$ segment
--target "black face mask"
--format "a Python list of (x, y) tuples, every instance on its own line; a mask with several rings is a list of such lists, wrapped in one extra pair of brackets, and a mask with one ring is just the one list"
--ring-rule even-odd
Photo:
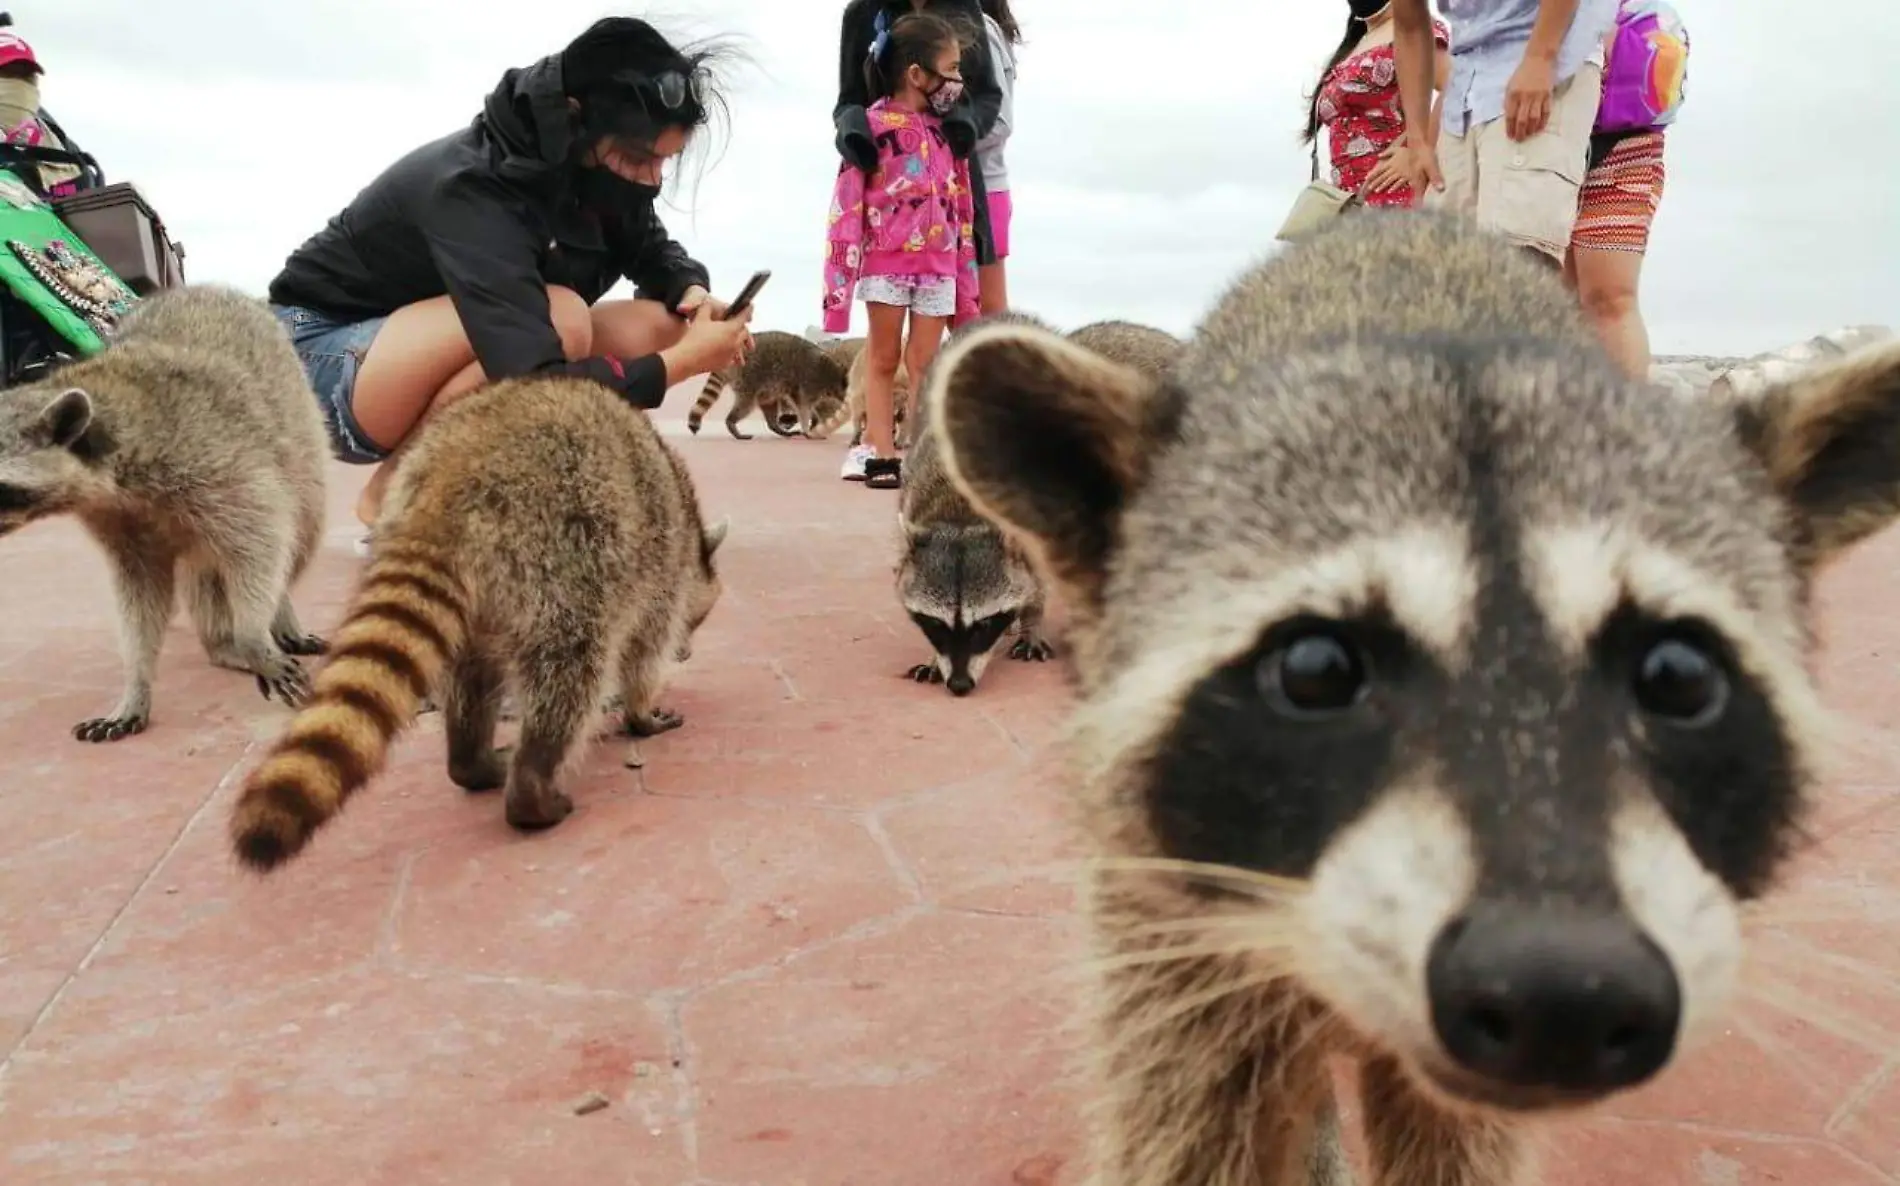
[(1363, 22), (1385, 9), (1389, 4), (1391, 0), (1347, 0), (1353, 17), (1359, 21)]
[(661, 186), (626, 180), (607, 169), (598, 167), (582, 167), (575, 194), (583, 207), (605, 213), (652, 205), (661, 195)]

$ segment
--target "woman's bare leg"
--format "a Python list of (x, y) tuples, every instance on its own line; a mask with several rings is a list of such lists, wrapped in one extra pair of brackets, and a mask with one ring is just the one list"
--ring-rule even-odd
[(1007, 310), (1008, 300), (1006, 273), (1006, 260), (998, 260), (993, 263), (980, 266), (978, 270), (980, 313), (986, 315)]
[[(661, 302), (643, 299), (602, 301), (591, 308), (592, 354), (610, 354), (625, 359), (632, 359), (669, 348), (677, 344), (687, 330), (687, 320), (668, 310)], [(679, 376), (679, 381), (691, 376)]]
[[(361, 364), (351, 396), (351, 411), (366, 436), (380, 448), (394, 450), (375, 470), (357, 502), (357, 518), (366, 525), (374, 523), (391, 473), (418, 426), (435, 412), (481, 386), (486, 379), (450, 299), (445, 295), (406, 306), (392, 314), (375, 337)], [(561, 287), (548, 288), (551, 317), (569, 360), (587, 357), (591, 351), (593, 327), (588, 306), (574, 291)]]
[(906, 371), (911, 378), (906, 416), (910, 438), (913, 444), (922, 427), (919, 417), (919, 404), (927, 370), (938, 350), (948, 323), (948, 318), (920, 316), (913, 312), (909, 315), (909, 328), (904, 350)]
[[(865, 441), (876, 458), (891, 458), (896, 456), (894, 440), (894, 383), (896, 369), (903, 351), (903, 332), (907, 310), (903, 307), (867, 302), (865, 306), (869, 320), (868, 338), (865, 347), (867, 363), (865, 389)], [(919, 380), (913, 375), (913, 385)]]
[(1643, 256), (1638, 252), (1589, 248), (1573, 248), (1574, 266), (1579, 300), (1611, 357), (1627, 375), (1639, 381), (1647, 380), (1651, 363), (1651, 348), (1637, 299)]

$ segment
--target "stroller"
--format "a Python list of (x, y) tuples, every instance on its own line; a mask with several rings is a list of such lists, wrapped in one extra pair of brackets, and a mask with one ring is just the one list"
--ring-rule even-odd
[[(61, 147), (0, 142), (0, 388), (40, 378), (63, 363), (102, 349), (113, 323), (140, 295), (183, 284), (182, 250), (171, 241), (152, 209), (129, 183), (109, 184), (99, 164), (42, 107), (35, 117)], [(62, 165), (78, 171), (76, 177), (49, 195), (41, 177), (41, 164)], [(0, 29), (12, 24), (10, 14), (0, 11)]]

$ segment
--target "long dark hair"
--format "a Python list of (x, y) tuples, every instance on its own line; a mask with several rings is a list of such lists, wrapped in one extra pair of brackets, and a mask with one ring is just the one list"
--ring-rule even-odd
[(1320, 74), (1309, 100), (1308, 118), (1301, 139), (1302, 144), (1313, 142), (1317, 136), (1321, 123), (1319, 112), (1319, 98), (1327, 78), (1334, 69), (1351, 54), (1352, 50), (1368, 31), (1367, 23), (1356, 15), (1349, 15), (1344, 36)]
[(875, 41), (866, 58), (864, 69), (867, 92), (887, 98), (893, 95), (909, 66), (917, 65), (934, 74), (936, 60), (946, 48), (956, 48), (960, 53), (963, 43), (955, 26), (942, 17), (926, 11), (910, 13), (899, 18), (890, 25), (883, 45), (879, 47)]
[[(738, 55), (735, 47), (715, 38), (676, 46), (647, 21), (629, 17), (608, 17), (597, 21), (560, 51), (563, 91), (579, 103), (580, 149), (591, 148), (600, 137), (609, 136), (634, 146), (650, 148), (667, 129), (678, 128), (690, 135), (706, 124), (730, 118), (717, 68)], [(656, 80), (671, 72), (685, 81), (682, 98), (669, 106)]]
[(980, 6), (983, 13), (995, 22), (1002, 31), (1007, 42), (1013, 45), (1022, 44), (1022, 36), (1020, 27), (1010, 8), (1009, 0), (980, 0)]

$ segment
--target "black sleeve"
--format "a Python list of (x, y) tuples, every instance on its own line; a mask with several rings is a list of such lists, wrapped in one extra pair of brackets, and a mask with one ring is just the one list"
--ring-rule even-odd
[(540, 271), (540, 240), (516, 212), (515, 201), (497, 180), (477, 173), (457, 171), (442, 179), (422, 212), (421, 228), (448, 294), (484, 372), (492, 381), (562, 367), (566, 360), (561, 339), (552, 322), (546, 286)]
[(990, 52), (981, 10), (976, 0), (971, 0), (964, 6), (975, 31), (974, 40), (965, 50), (960, 61), (965, 84), (963, 95), (944, 120), (944, 131), (953, 153), (959, 158), (966, 158), (973, 152), (977, 142), (990, 133), (1000, 113), (1002, 93)]
[(629, 218), (627, 229), (630, 239), (621, 245), (621, 271), (639, 290), (663, 302), (669, 310), (676, 307), (689, 287), (697, 285), (710, 289), (710, 278), (706, 267), (691, 257), (683, 246), (671, 238), (656, 211), (648, 210), (644, 216), (634, 215)]
[(861, 113), (874, 100), (867, 90), (864, 75), (864, 64), (874, 37), (874, 21), (866, 18), (870, 15), (870, 6), (861, 0), (854, 0), (845, 7), (840, 34), (840, 50), (839, 85), (833, 113), (834, 125), (838, 125), (842, 116), (853, 107)]

